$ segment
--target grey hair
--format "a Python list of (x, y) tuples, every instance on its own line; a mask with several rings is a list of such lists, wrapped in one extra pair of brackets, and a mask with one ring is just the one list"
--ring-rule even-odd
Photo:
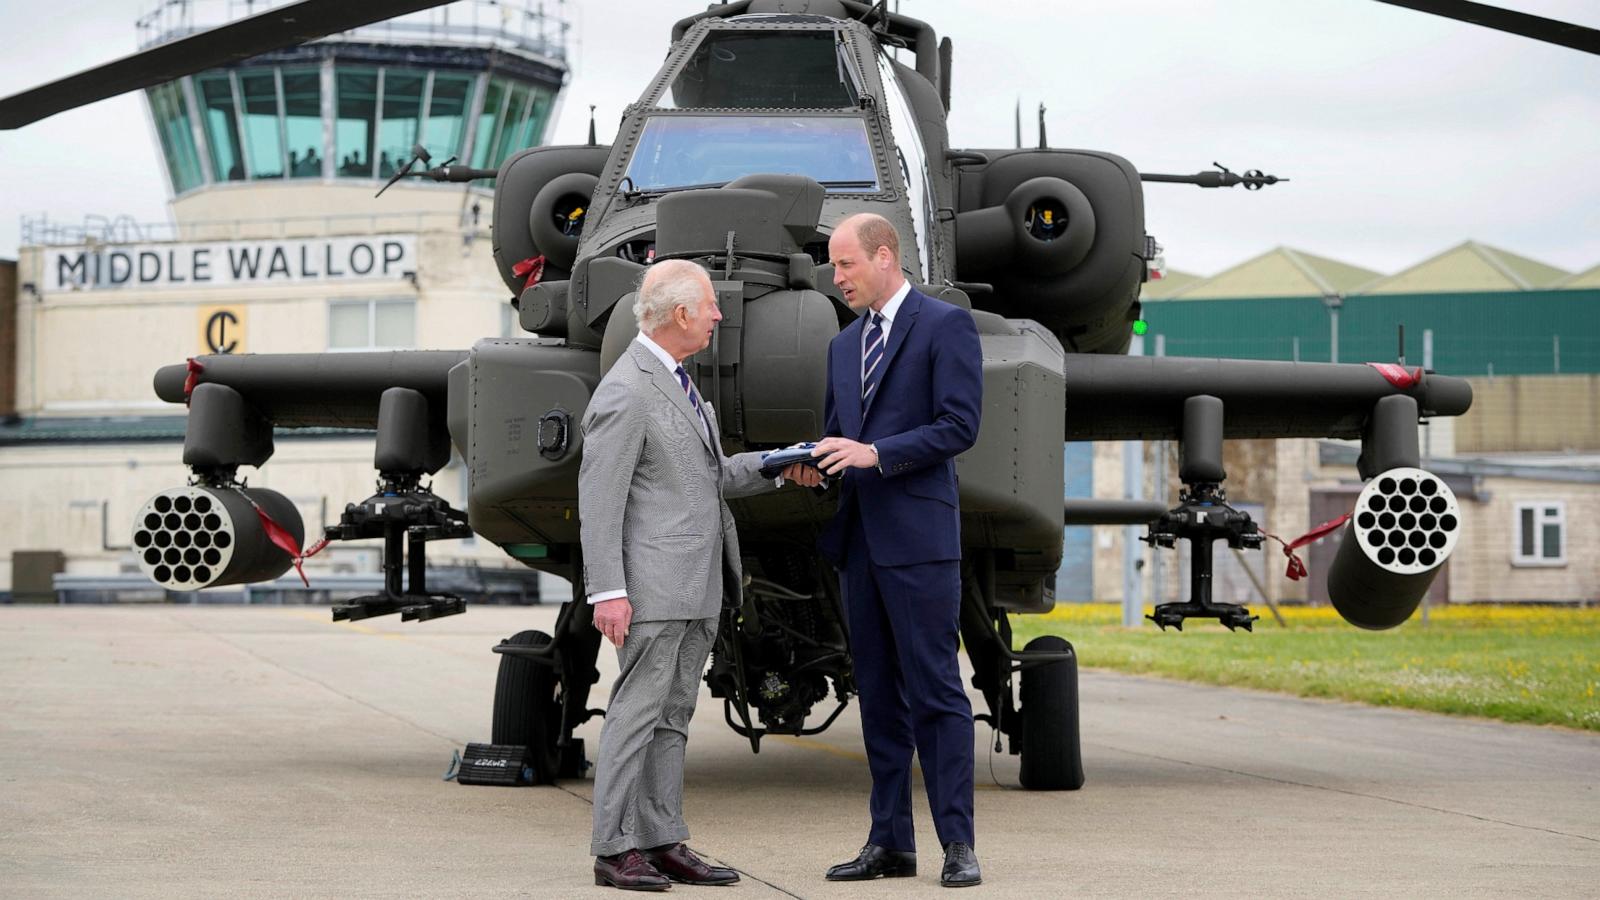
[(665, 260), (650, 265), (641, 279), (633, 311), (641, 331), (648, 334), (661, 328), (670, 322), (673, 310), (680, 305), (694, 310), (702, 296), (702, 280), (707, 278), (704, 268), (686, 260)]

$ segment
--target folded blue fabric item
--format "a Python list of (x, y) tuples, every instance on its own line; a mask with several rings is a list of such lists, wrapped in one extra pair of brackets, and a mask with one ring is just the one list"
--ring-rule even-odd
[(761, 476), (768, 478), (774, 478), (781, 474), (783, 470), (796, 462), (816, 468), (821, 458), (812, 456), (811, 452), (816, 446), (814, 442), (801, 442), (782, 449), (765, 452), (762, 457)]

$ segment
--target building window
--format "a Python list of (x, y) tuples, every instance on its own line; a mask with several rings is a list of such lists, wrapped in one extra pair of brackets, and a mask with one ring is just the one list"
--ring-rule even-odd
[(281, 75), (285, 120), (285, 134), (289, 150), (290, 174), (294, 177), (321, 177), (323, 163), (319, 148), (324, 147), (322, 121), (320, 72), (316, 70), (285, 71)]
[(549, 116), (552, 95), (548, 90), (533, 88), (533, 99), (529, 114), (524, 124), (518, 149), (534, 146), (542, 142)]
[(181, 194), (200, 185), (202, 181), (201, 166), (180, 81), (173, 81), (149, 89), (147, 94), (175, 194)]
[(528, 89), (522, 85), (514, 85), (510, 92), (498, 132), (497, 146), (492, 165), (497, 166), (519, 148), (519, 138), (528, 108), (530, 98)]
[(479, 111), (474, 142), (472, 168), (490, 168), (498, 133), (496, 127), (501, 118), (506, 105), (508, 91), (503, 82), (498, 79), (492, 79), (488, 82), (482, 107)]
[(217, 181), (240, 181), (246, 178), (231, 80), (227, 73), (200, 75), (196, 80), (212, 170)]
[(411, 300), (354, 300), (350, 301), (329, 301), (328, 346), (330, 350), (408, 349), (415, 346), (415, 302)]
[(378, 177), (389, 178), (411, 158), (412, 146), (417, 143), (426, 73), (400, 69), (387, 69), (384, 76), (381, 125), (378, 133), (379, 155)]
[(372, 177), (377, 107), (378, 77), (377, 72), (342, 70), (336, 76), (337, 111), (335, 134), (337, 173), (344, 176)]
[(1516, 511), (1514, 564), (1528, 566), (1565, 565), (1565, 501), (1517, 503)]
[(463, 149), (467, 106), (473, 84), (472, 78), (439, 73), (435, 73), (423, 144), (435, 156), (447, 157), (460, 155)]
[(276, 75), (272, 72), (240, 73), (239, 82), (242, 97), (244, 142), (247, 146), (252, 178), (283, 178), (285, 153), (279, 119), (280, 109)]

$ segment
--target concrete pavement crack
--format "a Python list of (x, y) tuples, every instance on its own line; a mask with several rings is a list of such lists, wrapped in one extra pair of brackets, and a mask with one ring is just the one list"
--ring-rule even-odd
[(1175, 764), (1221, 772), (1275, 783), (1381, 801), (1412, 808), (1449, 815), (1453, 815), (1524, 830), (1542, 832), (1596, 843), (1600, 843), (1600, 838), (1545, 827), (1514, 822), (1370, 793), (1298, 781), (1186, 760), (1126, 749), (1102, 744), (1107, 748), (1117, 752)]

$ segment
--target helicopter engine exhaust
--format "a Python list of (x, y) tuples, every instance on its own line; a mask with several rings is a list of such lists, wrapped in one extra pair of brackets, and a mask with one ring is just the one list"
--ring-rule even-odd
[(210, 587), (274, 580), (292, 566), (292, 556), (271, 540), (258, 508), (291, 536), (297, 547), (304, 543), (304, 526), (296, 506), (282, 494), (265, 488), (241, 488), (231, 489), (192, 486), (162, 491), (146, 502), (137, 515), (131, 540), (144, 575), (168, 590), (189, 591)]
[(1460, 537), (1460, 510), (1455, 496), (1442, 479), (1422, 469), (1397, 466), (1370, 480), (1358, 497), (1356, 506), (1327, 576), (1330, 601), (1348, 622), (1364, 629), (1381, 630), (1395, 627), (1411, 617)]

